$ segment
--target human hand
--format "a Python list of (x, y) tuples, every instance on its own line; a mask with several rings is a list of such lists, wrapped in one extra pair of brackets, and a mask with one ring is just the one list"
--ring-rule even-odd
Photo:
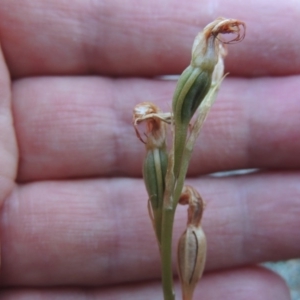
[[(222, 4), (175, 1), (66, 1), (2, 0), (0, 8), (0, 32), (2, 53), (0, 64), (0, 195), (3, 205), (0, 217), (2, 253), (1, 281), (3, 288), (0, 292), (1, 299), (75, 299), (161, 299), (160, 266), (157, 246), (146, 208), (147, 198), (141, 175), (141, 168), (144, 149), (137, 139), (131, 125), (131, 113), (135, 103), (151, 101), (166, 109), (170, 109), (175, 82), (150, 78), (157, 75), (180, 73), (189, 62), (193, 38), (204, 25), (219, 16), (232, 17), (245, 21), (247, 26), (246, 39), (241, 43), (229, 48), (226, 66), (232, 77), (226, 78), (201, 134), (191, 164), (190, 176), (203, 176), (191, 180), (206, 202), (203, 225), (208, 239), (208, 257), (205, 274), (196, 291), (195, 299), (289, 299), (288, 291), (281, 279), (269, 272), (253, 265), (263, 261), (286, 259), (299, 256), (300, 140), (299, 136), (300, 108), (298, 87), (300, 66), (298, 48), (300, 37), (296, 30), (297, 10), (292, 1), (254, 1), (240, 4), (230, 0)], [(259, 167), (264, 170), (250, 175), (217, 178), (204, 176), (212, 172)], [(183, 230), (187, 212), (179, 211), (176, 230), (177, 237)], [(279, 77), (255, 77), (262, 75)]]

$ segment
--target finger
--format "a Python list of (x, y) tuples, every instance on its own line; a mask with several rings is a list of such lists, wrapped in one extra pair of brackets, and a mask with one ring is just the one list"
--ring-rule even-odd
[[(20, 80), (14, 84), (13, 94), (14, 98), (13, 107), (20, 154), (19, 180), (27, 181), (34, 180), (92, 176), (141, 176), (141, 168), (144, 155), (144, 146), (136, 137), (132, 124), (132, 109), (138, 103), (146, 100), (155, 102), (165, 111), (170, 111), (172, 92), (176, 84), (171, 81), (133, 79), (115, 80), (100, 78), (56, 78), (49, 78)], [(299, 75), (287, 78), (237, 79), (226, 79), (216, 102), (209, 115), (194, 151), (194, 158), (191, 163), (190, 174), (195, 175), (240, 168), (275, 168), (296, 169), (300, 167), (300, 132), (300, 114), (298, 86), (300, 81)]]
[[(246, 268), (244, 269), (209, 274), (203, 277), (195, 291), (195, 299), (202, 298), (202, 299), (219, 300), (220, 298), (224, 300), (241, 300), (239, 299), (250, 300), (254, 299), (261, 300), (265, 299), (282, 300), (286, 300), (290, 299), (289, 292), (283, 280), (274, 274), (261, 268)], [(162, 294), (161, 287), (159, 282), (144, 282), (146, 283), (132, 284), (102, 288), (76, 288), (28, 289), (13, 289), (1, 290), (0, 295), (1, 299), (6, 300), (50, 300), (54, 299), (67, 300), (94, 300), (99, 299), (103, 300), (108, 299), (123, 300), (146, 299), (162, 299)], [(180, 295), (179, 287), (176, 283), (176, 295)]]
[[(247, 25), (247, 34), (244, 43), (231, 47), (227, 67), (231, 73), (245, 76), (295, 74), (300, 71), (300, 61), (298, 53), (299, 33), (291, 30), (297, 26), (299, 9), (293, 0), (281, 1), (252, 1), (246, 4), (232, 0), (212, 2), (208, 0), (187, 3), (179, 0), (172, 0), (167, 3), (160, 1), (141, 1), (134, 3), (130, 1), (75, 1), (67, 3), (51, 0), (44, 1), (28, 0), (2, 0), (0, 11), (0, 34), (8, 64), (13, 76), (24, 76), (42, 74), (77, 74), (96, 73), (116, 75), (152, 75), (178, 73), (184, 69), (190, 60), (190, 50), (195, 35), (209, 22), (220, 16), (227, 16), (244, 20)], [(276, 19), (280, 17), (280, 22)]]
[[(49, 285), (98, 285), (155, 279), (160, 277), (160, 261), (157, 246), (146, 208), (147, 197), (141, 179), (108, 179), (106, 180), (95, 180), (60, 182), (43, 182), (24, 185), (15, 190), (5, 203), (1, 217), (3, 244), (3, 266), (1, 274), (1, 284), (12, 285), (42, 286)], [(200, 192), (206, 204), (203, 222), (203, 227), (207, 236), (208, 250), (206, 270), (210, 271), (252, 264), (267, 261), (287, 259), (297, 257), (300, 250), (299, 219), (300, 207), (299, 203), (300, 193), (299, 180), (300, 174), (295, 172), (253, 175), (229, 178), (213, 178), (209, 177), (188, 182)], [(179, 208), (174, 231), (174, 241), (178, 241), (179, 237), (186, 227), (186, 208)]]

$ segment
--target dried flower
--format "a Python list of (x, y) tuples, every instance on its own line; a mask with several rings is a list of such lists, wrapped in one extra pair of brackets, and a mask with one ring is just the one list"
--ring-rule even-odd
[[(165, 145), (166, 135), (166, 124), (171, 122), (171, 113), (162, 113), (157, 106), (150, 102), (144, 102), (135, 106), (133, 113), (133, 122), (136, 133), (138, 137), (143, 143), (147, 144), (147, 148), (154, 148), (161, 147)], [(144, 133), (147, 139), (146, 143), (142, 138), (138, 130), (137, 125), (142, 122), (146, 122), (146, 132)]]
[(175, 152), (174, 173), (175, 177), (178, 177), (184, 146), (186, 141), (189, 124), (195, 112), (211, 87), (212, 77), (220, 56), (220, 50), (224, 52), (222, 47), (220, 47), (221, 41), (219, 34), (233, 33), (237, 36), (226, 44), (243, 39), (245, 31), (241, 30), (245, 27), (244, 23), (237, 20), (231, 19), (218, 18), (213, 22), (207, 25), (202, 32), (199, 33), (195, 39), (192, 50), (192, 57), (190, 65), (184, 71), (180, 77), (174, 94), (172, 106), (173, 110), (175, 130), (174, 145)]

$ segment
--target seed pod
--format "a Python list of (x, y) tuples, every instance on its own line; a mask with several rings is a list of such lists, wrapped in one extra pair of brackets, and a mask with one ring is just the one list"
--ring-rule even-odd
[(192, 225), (188, 225), (187, 229), (180, 238), (178, 246), (178, 270), (181, 283), (182, 292), (183, 300), (191, 300), (196, 286), (198, 281), (202, 275), (204, 269), (206, 257), (206, 238), (204, 233), (201, 227), (196, 227)]
[(161, 227), (162, 217), (163, 201), (165, 186), (165, 178), (167, 169), (168, 161), (168, 156), (165, 148), (158, 148), (154, 149), (149, 149), (144, 160), (143, 173), (144, 180), (148, 194), (152, 212), (149, 211), (150, 216), (153, 220), (153, 225), (156, 235), (157, 239), (160, 245), (161, 235)]
[(144, 162), (143, 171), (143, 175), (146, 187), (152, 206), (153, 210), (158, 209), (161, 205), (160, 201), (162, 201), (165, 183), (165, 176), (167, 168), (168, 160), (168, 156), (166, 150), (162, 148), (155, 148), (157, 149), (152, 149), (147, 152)]
[(188, 204), (188, 217), (187, 228), (181, 237), (178, 244), (178, 271), (182, 289), (183, 300), (192, 300), (193, 293), (198, 281), (202, 275), (204, 269), (206, 257), (206, 237), (200, 225), (203, 211), (203, 202), (201, 197), (195, 189), (189, 186), (185, 186), (179, 201), (180, 204)]
[[(190, 65), (184, 72), (180, 80), (184, 80), (184, 84), (181, 84), (178, 88), (179, 91), (174, 91), (178, 93), (178, 97), (175, 95), (173, 103), (174, 119), (180, 124), (184, 125), (188, 125), (193, 115), (210, 88), (212, 71), (210, 70), (202, 70), (199, 68), (194, 68)], [(188, 77), (185, 82), (186, 77)]]

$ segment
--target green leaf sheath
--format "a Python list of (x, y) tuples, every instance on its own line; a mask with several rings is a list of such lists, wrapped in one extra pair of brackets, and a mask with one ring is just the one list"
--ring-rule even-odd
[(157, 238), (160, 244), (161, 237), (161, 233), (162, 211), (163, 201), (165, 186), (165, 178), (167, 167), (168, 161), (168, 157), (165, 148), (155, 148), (147, 151), (146, 159), (144, 160), (143, 173), (145, 183), (152, 209), (153, 213), (154, 221), (154, 225)]

